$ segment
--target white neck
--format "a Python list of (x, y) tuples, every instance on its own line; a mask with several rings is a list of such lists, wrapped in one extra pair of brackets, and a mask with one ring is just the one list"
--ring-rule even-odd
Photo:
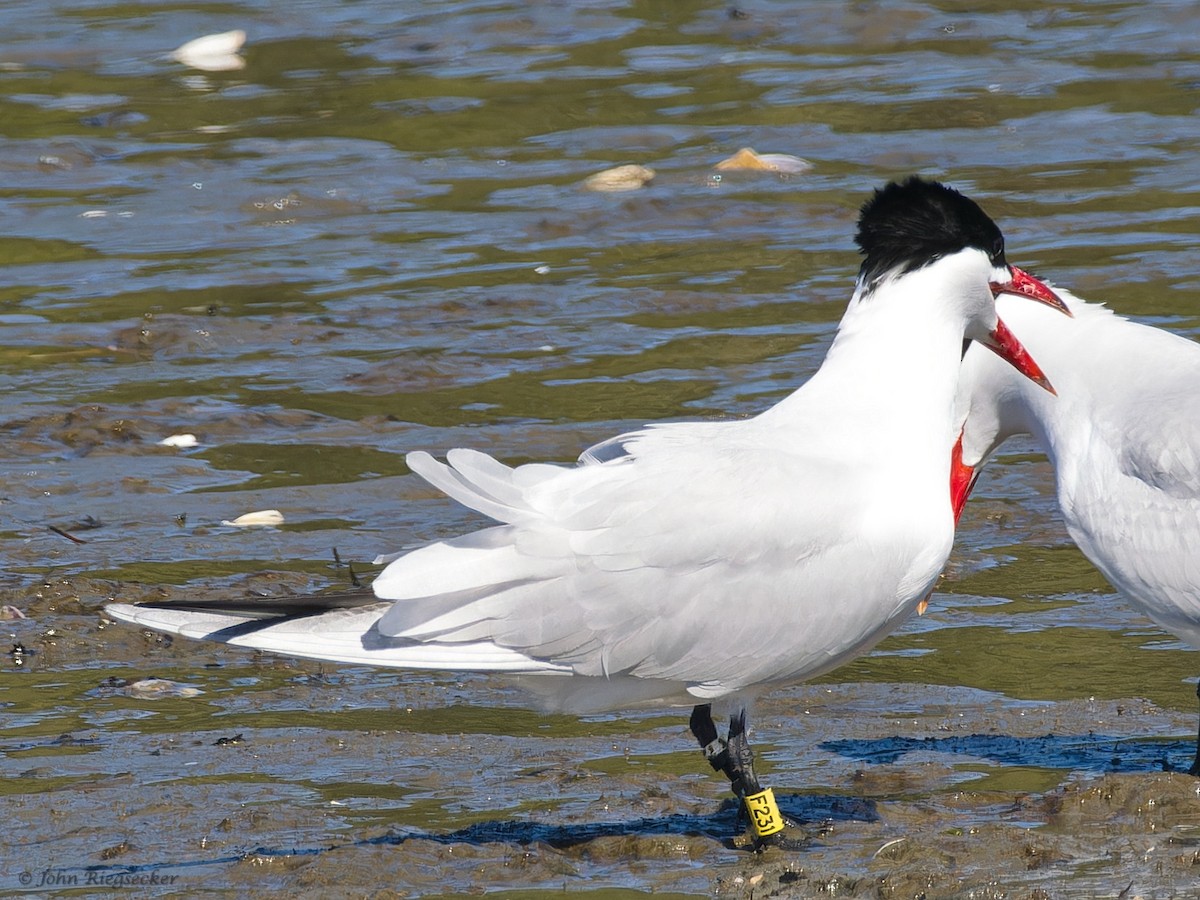
[(997, 302), (998, 311), (1054, 385), (1057, 395), (1052, 395), (1021, 376), (991, 354), (974, 347), (964, 360), (958, 409), (960, 419), (970, 413), (964, 434), (964, 461), (974, 466), (1006, 439), (1017, 434), (1031, 434), (1052, 458), (1078, 456), (1080, 441), (1087, 441), (1097, 412), (1092, 407), (1097, 400), (1104, 409), (1119, 406), (1128, 383), (1125, 363), (1134, 347), (1147, 344), (1145, 355), (1165, 365), (1164, 355), (1172, 354), (1175, 337), (1132, 323), (1097, 304), (1088, 304), (1062, 289), (1057, 289), (1072, 311), (1074, 318), (1024, 298), (1002, 295)]
[(861, 453), (877, 467), (885, 465), (914, 477), (919, 473), (947, 487), (950, 451), (957, 436), (954, 405), (966, 322), (956, 293), (985, 290), (978, 276), (978, 268), (963, 267), (962, 261), (949, 258), (898, 278), (889, 279), (866, 293), (860, 284), (840, 324), (836, 336), (821, 367), (804, 386), (759, 418), (778, 429), (792, 419), (798, 428), (808, 428), (811, 422), (821, 421), (825, 435), (804, 434), (806, 444), (827, 439), (843, 453)]

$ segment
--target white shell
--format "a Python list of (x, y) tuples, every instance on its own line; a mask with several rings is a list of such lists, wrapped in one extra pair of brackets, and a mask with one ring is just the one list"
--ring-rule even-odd
[(623, 165), (596, 173), (586, 179), (583, 183), (586, 189), (601, 192), (618, 192), (636, 190), (641, 188), (655, 177), (655, 172), (650, 168), (638, 165)]
[(274, 526), (283, 524), (284, 520), (282, 513), (277, 510), (261, 510), (242, 515), (233, 520), (222, 520), (221, 525), (239, 527)]
[(196, 447), (199, 442), (195, 435), (188, 433), (182, 433), (169, 436), (158, 442), (160, 446), (172, 447), (185, 449)]
[(237, 53), (246, 41), (246, 32), (240, 29), (217, 34), (206, 35), (183, 44), (171, 54), (171, 58), (187, 66), (204, 71), (228, 71), (244, 68), (245, 62)]
[(201, 695), (205, 692), (198, 688), (169, 680), (156, 678), (150, 678), (137, 681), (126, 686), (123, 692), (132, 697), (143, 699), (187, 698)]

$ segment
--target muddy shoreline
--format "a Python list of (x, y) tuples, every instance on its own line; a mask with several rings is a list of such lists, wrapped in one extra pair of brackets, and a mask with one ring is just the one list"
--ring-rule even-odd
[[(647, 891), (668, 896), (783, 897), (1194, 897), (1200, 873), (1200, 779), (1162, 769), (1189, 765), (1188, 715), (1141, 700), (1022, 701), (975, 689), (896, 683), (805, 684), (763, 698), (755, 712), (754, 742), (783, 812), (801, 825), (788, 847), (755, 854), (734, 848), (738, 816), (727, 791), (693, 750), (683, 710), (577, 719), (529, 712), (513, 689), (481, 677), (445, 678), (329, 666), (166, 639), (104, 620), (99, 603), (117, 585), (79, 578), (3, 594), (29, 617), (4, 622), (22, 652), (7, 654), (5, 717), (24, 727), (4, 738), (9, 816), (7, 889), (22, 889), (21, 876), (77, 896), (148, 885), (169, 895), (306, 891), (321, 896), (433, 897), (479, 895), (624, 897)], [(176, 687), (150, 691), (149, 678)]]

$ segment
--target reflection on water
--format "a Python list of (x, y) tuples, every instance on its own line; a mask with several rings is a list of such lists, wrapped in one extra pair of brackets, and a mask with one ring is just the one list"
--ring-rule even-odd
[[(652, 805), (655, 777), (679, 778), (695, 806), (663, 811), (689, 822), (720, 794), (699, 772), (674, 716), (552, 721), (519, 712), (517, 695), (486, 682), (305, 667), (99, 629), (96, 608), (106, 598), (313, 590), (370, 573), (374, 555), (477, 525), (477, 520), (406, 476), (405, 451), (472, 445), (512, 462), (573, 459), (582, 446), (650, 419), (753, 414), (795, 387), (815, 368), (847, 297), (857, 261), (850, 239), (856, 210), (869, 188), (913, 170), (946, 179), (977, 197), (1004, 227), (1013, 261), (1117, 310), (1193, 336), (1199, 327), (1195, 214), (1200, 193), (1194, 4), (755, 3), (455, 4), (380, 3), (275, 5), (247, 0), (220, 5), (16, 0), (0, 9), (0, 459), (8, 578), (4, 599), (31, 617), (3, 623), (23, 649), (0, 674), (4, 756), (30, 772), (2, 790), (22, 802), (35, 837), (42, 793), (72, 799), (81, 782), (116, 795), (133, 781), (166, 786), (187, 804), (281, 800), (323, 810), (345, 798), (313, 783), (353, 784), (390, 811), (365, 820), (453, 830), (462, 805), (478, 823), (551, 809), (566, 822), (619, 822), (651, 813), (600, 807), (597, 778), (624, 804)], [(1018, 447), (985, 476), (966, 515), (947, 579), (929, 614), (826, 682), (880, 683), (868, 706), (886, 721), (887, 684), (968, 686), (1008, 704), (1146, 698), (1132, 731), (1177, 738), (1191, 728), (1193, 656), (1132, 615), (1067, 540), (1055, 514), (1045, 462)], [(276, 750), (268, 787), (235, 749), (203, 779), (142, 767), (195, 734), (208, 745), (229, 730), (275, 746), (304, 741), (305, 754)], [(189, 38), (237, 27), (249, 32), (242, 70), (189, 70), (167, 56)], [(783, 712), (770, 759), (804, 783), (819, 783), (834, 753), (810, 747), (796, 715)], [(147, 701), (95, 689), (105, 676), (154, 675), (204, 687), (202, 699)], [(742, 146), (806, 157), (815, 167), (801, 176), (714, 172), (712, 166)], [(643, 191), (607, 195), (580, 188), (587, 175), (622, 162), (652, 166), (658, 175)], [(97, 843), (128, 827), (149, 861), (171, 857), (109, 805), (64, 801), (71, 816), (97, 815)], [(542, 760), (516, 781), (437, 767), (451, 757), (474, 769), (529, 754)], [(617, 887), (662, 886), (654, 877), (572, 861), (571, 869)], [(284, 512), (282, 530), (232, 530), (220, 522), (268, 507)], [(310, 824), (313, 845), (365, 811)], [(629, 758), (653, 771), (646, 783), (619, 781)], [(77, 863), (99, 852), (86, 840), (59, 848)], [(157, 445), (182, 431), (200, 438), (194, 451)], [(1036, 760), (1022, 784), (1053, 785)], [(412, 756), (396, 765), (373, 742)], [(974, 770), (1002, 790), (992, 764)], [(104, 527), (72, 533), (89, 516)]]

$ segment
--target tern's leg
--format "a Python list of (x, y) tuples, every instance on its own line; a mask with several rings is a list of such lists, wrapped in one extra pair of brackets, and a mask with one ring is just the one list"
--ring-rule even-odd
[[(1195, 759), (1188, 773), (1194, 776), (1200, 776), (1200, 724), (1198, 724), (1196, 755)], [(1200, 698), (1200, 682), (1197, 683), (1197, 694), (1199, 700)]]
[(753, 767), (754, 755), (749, 743), (746, 726), (746, 713), (744, 709), (731, 717), (728, 734), (727, 749), (729, 760), (729, 774), (734, 792), (741, 798), (758, 793), (762, 790)]
[(692, 712), (689, 724), (689, 728), (697, 740), (706, 758), (714, 770), (725, 773), (733, 781), (735, 776), (730, 769), (730, 759), (727, 750), (727, 742), (719, 737), (716, 727), (711, 715), (711, 704), (696, 705)]
[(710, 764), (716, 770), (726, 774), (748, 817), (754, 842), (756, 848), (777, 840), (786, 823), (776, 804), (772, 791), (762, 789), (753, 768), (753, 753), (748, 741), (745, 710), (731, 717), (727, 741), (721, 740), (712, 719), (710, 705), (699, 705), (694, 708), (689, 725)]
[(753, 752), (748, 741), (745, 709), (731, 717), (727, 740), (721, 739), (711, 715), (711, 705), (704, 704), (694, 707), (689, 724), (690, 729), (697, 740), (706, 758), (714, 770), (722, 772), (730, 779), (732, 789), (739, 798), (759, 792), (761, 788), (753, 768)]

